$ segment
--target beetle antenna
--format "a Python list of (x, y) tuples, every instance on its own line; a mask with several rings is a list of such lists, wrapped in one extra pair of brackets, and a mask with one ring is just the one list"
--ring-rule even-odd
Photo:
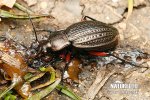
[(33, 29), (35, 36), (37, 42), (39, 42), (38, 39), (36, 30), (34, 25), (28, 12), (27, 13), (29, 17), (29, 19), (33, 28)]

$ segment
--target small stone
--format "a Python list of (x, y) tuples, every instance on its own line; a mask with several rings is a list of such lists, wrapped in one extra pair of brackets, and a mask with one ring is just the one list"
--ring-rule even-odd
[(63, 79), (65, 79), (69, 77), (69, 75), (67, 71), (65, 71), (64, 74)]
[(17, 28), (16, 27), (14, 24), (10, 24), (10, 28), (13, 29)]
[(40, 5), (42, 9), (46, 9), (48, 5), (47, 6), (47, 2), (41, 2)]
[(132, 40), (136, 40), (141, 37), (137, 34), (131, 37)]
[(0, 0), (0, 7), (4, 5), (7, 7), (12, 8), (14, 5), (16, 1), (17, 0)]
[(121, 41), (125, 40), (124, 39), (124, 35), (122, 34), (119, 35)]
[(119, 23), (119, 27), (124, 30), (126, 30), (126, 23), (122, 22), (124, 23)]
[(27, 6), (32, 6), (36, 4), (37, 2), (37, 0), (23, 0), (29, 5)]
[(119, 1), (120, 0), (111, 0), (115, 3)]
[(150, 61), (147, 62), (148, 66), (150, 66)]

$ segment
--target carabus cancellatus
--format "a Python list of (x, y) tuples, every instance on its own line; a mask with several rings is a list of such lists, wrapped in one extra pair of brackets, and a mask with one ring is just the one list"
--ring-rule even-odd
[[(33, 26), (34, 32), (35, 30), (36, 39), (37, 41), (33, 43), (30, 50), (36, 51), (34, 54), (30, 53), (28, 54), (31, 56), (33, 55), (32, 59), (33, 58), (37, 58), (35, 57), (41, 58), (41, 54), (44, 54), (41, 52), (46, 52), (47, 54), (47, 48), (51, 49), (52, 52), (60, 51), (65, 48), (67, 48), (70, 46), (80, 51), (90, 52), (88, 53), (94, 55), (98, 52), (106, 52), (113, 51), (116, 47), (118, 43), (119, 37), (119, 33), (117, 29), (110, 25), (96, 20), (90, 17), (86, 16), (85, 16), (83, 21), (70, 25), (70, 26), (63, 30), (54, 31), (46, 30), (40, 30), (50, 32), (49, 37), (45, 40), (38, 41), (37, 36), (36, 34), (37, 30), (36, 31), (34, 25), (31, 20), (30, 18), (30, 20)], [(96, 50), (96, 53), (93, 53), (93, 51), (95, 52)], [(101, 55), (107, 55), (105, 54), (101, 53), (103, 54)], [(89, 20), (86, 19), (89, 18)], [(68, 59), (70, 59), (69, 56)], [(66, 61), (69, 62), (69, 60)]]
[(46, 42), (45, 40), (44, 42), (40, 41), (39, 44), (42, 44), (42, 46), (44, 49), (48, 47), (52, 49), (52, 51), (57, 51), (61, 50), (66, 47), (70, 45), (78, 49), (89, 51), (100, 51), (102, 52), (111, 51), (115, 49), (118, 43), (119, 35), (118, 30), (112, 26), (107, 24), (93, 19), (87, 16), (85, 16), (84, 19), (89, 18), (92, 20), (85, 20), (71, 25), (65, 29), (63, 30), (57, 31), (51, 32), (53, 31), (46, 30), (50, 32), (50, 35)]
[[(65, 29), (57, 31), (43, 30), (39, 30), (42, 31), (46, 31), (51, 33), (47, 39), (47, 40), (38, 41), (35, 28), (30, 18), (33, 28), (35, 32), (37, 42), (33, 43), (33, 47), (31, 46), (37, 52), (35, 55), (35, 57), (41, 55), (41, 52), (47, 52), (47, 48), (50, 48), (52, 52), (61, 51), (61, 50), (70, 46), (78, 50), (88, 52), (88, 54), (90, 54), (96, 56), (112, 56), (120, 60), (125, 63), (127, 63), (131, 65), (139, 67), (138, 65), (134, 64), (131, 62), (129, 62), (111, 53), (116, 47), (118, 44), (119, 37), (119, 33), (117, 29), (112, 26), (112, 24), (107, 24), (96, 20), (88, 16), (84, 16), (83, 21), (76, 23), (75, 23), (71, 25)], [(70, 61), (70, 59), (68, 55), (66, 53), (66, 58), (67, 65)], [(87, 18), (89, 19), (91, 20), (87, 20)], [(121, 21), (121, 20), (117, 22), (117, 23)]]

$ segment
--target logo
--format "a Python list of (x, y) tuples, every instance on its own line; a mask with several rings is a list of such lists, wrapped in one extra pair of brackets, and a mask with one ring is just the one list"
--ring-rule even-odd
[(135, 83), (124, 83), (120, 81), (115, 81), (114, 83), (110, 84), (109, 89), (108, 87), (108, 92), (110, 92), (112, 94), (138, 94), (139, 90), (139, 85)]

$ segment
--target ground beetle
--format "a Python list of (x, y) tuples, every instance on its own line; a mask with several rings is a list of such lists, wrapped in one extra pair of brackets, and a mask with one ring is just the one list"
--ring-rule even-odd
[[(77, 49), (85, 51), (92, 55), (97, 56), (112, 56), (120, 60), (125, 63), (127, 63), (134, 66), (139, 66), (123, 59), (118, 57), (111, 53), (116, 47), (118, 44), (119, 37), (119, 33), (117, 29), (110, 25), (113, 25), (111, 24), (107, 24), (96, 20), (88, 16), (84, 16), (83, 19), (83, 21), (76, 23), (73, 24), (66, 28), (67, 29), (57, 31), (45, 30), (38, 30), (41, 31), (45, 31), (50, 32), (50, 34), (47, 40), (42, 41), (38, 41), (36, 32), (35, 28), (31, 20), (31, 17), (30, 20), (31, 22), (34, 30), (37, 42), (33, 43), (34, 44), (33, 49), (34, 47), (38, 50), (35, 51), (38, 51), (37, 56), (41, 51), (46, 51), (46, 48), (51, 48), (53, 52), (54, 51), (59, 51), (69, 46), (70, 45)], [(70, 61), (70, 53), (69, 56), (66, 53), (66, 67)], [(88, 18), (89, 20), (86, 19)], [(119, 22), (122, 20), (118, 21)]]
[[(53, 51), (57, 51), (62, 49), (68, 46), (68, 45), (72, 45), (74, 47), (88, 51), (99, 51), (103, 52), (110, 51), (114, 50), (118, 43), (119, 35), (118, 30), (110, 25), (104, 23), (96, 20), (90, 17), (86, 16), (85, 16), (83, 21), (73, 24), (64, 30), (57, 31), (53, 32), (50, 33), (52, 33), (49, 37), (47, 41), (47, 43), (45, 43), (45, 46), (43, 45), (45, 47), (50, 47)], [(92, 20), (87, 20), (85, 19), (89, 18)]]

